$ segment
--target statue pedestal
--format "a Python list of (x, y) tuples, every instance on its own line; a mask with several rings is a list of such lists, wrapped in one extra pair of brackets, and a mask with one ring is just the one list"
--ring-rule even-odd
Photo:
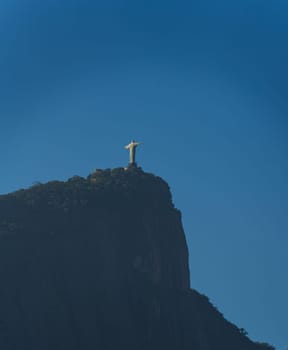
[(130, 163), (128, 164), (128, 168), (134, 169), (138, 168), (137, 164), (135, 161), (134, 163)]
[(141, 172), (143, 171), (141, 167), (138, 166), (136, 162), (134, 163), (129, 163), (127, 167), (123, 168), (127, 171), (137, 172)]

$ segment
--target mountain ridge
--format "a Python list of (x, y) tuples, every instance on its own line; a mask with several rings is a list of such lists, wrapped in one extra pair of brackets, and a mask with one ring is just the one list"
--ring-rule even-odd
[(169, 186), (163, 179), (135, 167), (97, 170), (86, 178), (75, 176), (65, 181), (51, 181), (45, 184), (36, 184), (29, 189), (0, 196), (0, 276), (3, 282), (0, 291), (2, 295), (0, 323), (0, 345), (3, 350), (18, 349), (112, 349), (119, 348), (158, 349), (233, 350), (247, 350), (274, 349), (268, 345), (252, 343), (242, 330), (224, 319), (222, 314), (209, 302), (208, 298), (190, 288), (190, 274), (188, 264), (188, 250), (179, 210), (174, 207)]

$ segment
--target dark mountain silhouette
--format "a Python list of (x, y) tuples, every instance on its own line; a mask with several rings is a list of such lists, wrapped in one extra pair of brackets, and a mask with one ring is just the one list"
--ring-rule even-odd
[(188, 252), (180, 212), (173, 205), (168, 185), (163, 180), (136, 167), (96, 171), (86, 179), (76, 176), (65, 182), (54, 181), (43, 184), (36, 184), (29, 189), (19, 191), (0, 197), (0, 350), (7, 350), (69, 350), (89, 349), (110, 350), (122, 349), (133, 350), (173, 349), (184, 350), (263, 350), (273, 349), (270, 345), (251, 342), (243, 330), (228, 322), (206, 297), (191, 289), (188, 262)]

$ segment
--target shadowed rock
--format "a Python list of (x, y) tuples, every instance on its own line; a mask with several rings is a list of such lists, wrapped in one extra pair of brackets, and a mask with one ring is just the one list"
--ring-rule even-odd
[(86, 179), (76, 176), (65, 182), (53, 181), (46, 184), (36, 184), (30, 189), (22, 190), (0, 197), (0, 348), (4, 350), (111, 349), (135, 349), (252, 350), (269, 349), (269, 345), (252, 343), (243, 332), (227, 321), (211, 304), (208, 299), (190, 288), (187, 246), (182, 226), (180, 212), (174, 208), (168, 184), (160, 178), (144, 172), (138, 167), (97, 170)]

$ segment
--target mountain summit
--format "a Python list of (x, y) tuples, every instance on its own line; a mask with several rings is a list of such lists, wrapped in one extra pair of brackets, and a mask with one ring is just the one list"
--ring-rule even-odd
[(157, 349), (174, 350), (257, 350), (274, 349), (268, 345), (252, 342), (241, 329), (225, 320), (206, 297), (191, 289), (188, 262), (188, 251), (179, 211), (174, 207), (168, 184), (159, 177), (147, 173), (136, 166), (125, 168), (97, 170), (86, 178), (75, 176), (65, 182), (53, 181), (43, 184), (36, 184), (29, 189), (17, 191), (0, 197), (0, 346), (1, 350), (81, 350), (91, 349), (108, 350), (123, 349), (152, 350)]

